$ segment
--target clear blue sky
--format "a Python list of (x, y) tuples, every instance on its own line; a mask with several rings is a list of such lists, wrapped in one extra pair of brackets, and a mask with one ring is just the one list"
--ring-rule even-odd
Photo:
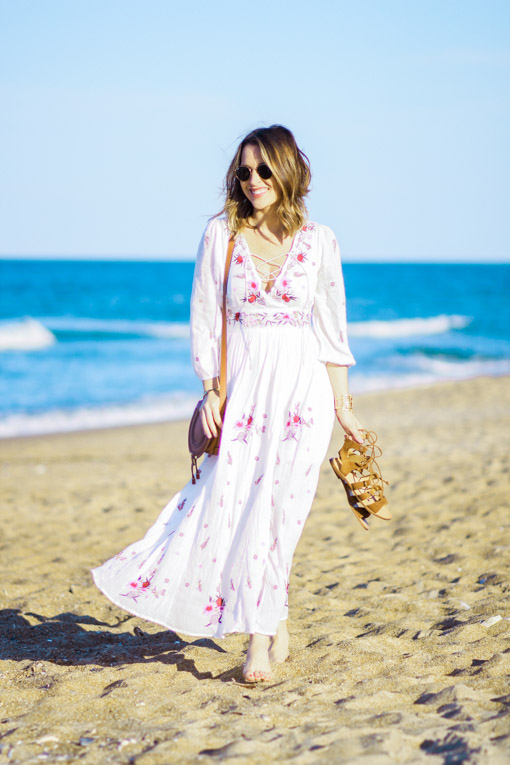
[(338, 236), (344, 260), (510, 260), (509, 186), (510, 64), (510, 2), (506, 0), (336, 0), (176, 3), (171, 0), (0, 0), (0, 147), (0, 255), (193, 256), (208, 216), (220, 209), (222, 176), (240, 137), (255, 126), (279, 122), (291, 128), (312, 162), (313, 186), (309, 201), (309, 217), (332, 226)]

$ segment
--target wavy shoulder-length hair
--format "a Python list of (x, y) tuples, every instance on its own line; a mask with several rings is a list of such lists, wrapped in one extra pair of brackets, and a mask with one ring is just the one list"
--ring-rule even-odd
[(223, 209), (219, 214), (226, 214), (230, 231), (233, 236), (237, 235), (246, 224), (246, 220), (253, 214), (253, 206), (244, 194), (235, 171), (240, 166), (243, 149), (248, 145), (258, 145), (264, 162), (271, 168), (277, 193), (276, 212), (280, 219), (282, 227), (286, 235), (291, 236), (303, 225), (307, 217), (307, 211), (304, 199), (308, 193), (311, 179), (310, 163), (307, 156), (299, 148), (292, 132), (286, 127), (277, 124), (264, 128), (257, 128), (243, 138), (228, 169), (224, 185), (225, 201)]

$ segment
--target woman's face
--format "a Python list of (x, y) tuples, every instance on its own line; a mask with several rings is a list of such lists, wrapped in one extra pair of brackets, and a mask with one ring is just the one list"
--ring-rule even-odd
[(243, 149), (241, 157), (241, 165), (248, 167), (251, 171), (250, 178), (245, 182), (240, 181), (242, 191), (251, 203), (255, 211), (262, 211), (273, 205), (277, 201), (278, 197), (277, 189), (275, 185), (273, 176), (266, 180), (259, 177), (256, 168), (261, 164), (265, 163), (258, 145), (248, 144)]

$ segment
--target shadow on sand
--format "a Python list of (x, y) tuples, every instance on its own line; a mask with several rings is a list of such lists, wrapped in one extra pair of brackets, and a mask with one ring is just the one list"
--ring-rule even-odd
[[(198, 672), (194, 661), (182, 654), (186, 646), (196, 646), (223, 653), (227, 652), (210, 639), (202, 638), (187, 643), (169, 629), (149, 635), (136, 626), (132, 633), (113, 631), (134, 617), (128, 616), (113, 624), (99, 621), (94, 617), (66, 612), (50, 617), (26, 611), (24, 615), (38, 622), (32, 625), (21, 613), (19, 609), (2, 609), (0, 613), (0, 659), (19, 661), (47, 661), (59, 665), (97, 665), (107, 667), (139, 663), (159, 662), (165, 665), (176, 665), (177, 670), (191, 673), (198, 680), (213, 679), (212, 672)], [(98, 630), (86, 629), (79, 625), (97, 625)], [(235, 670), (228, 673), (231, 679), (238, 674)]]

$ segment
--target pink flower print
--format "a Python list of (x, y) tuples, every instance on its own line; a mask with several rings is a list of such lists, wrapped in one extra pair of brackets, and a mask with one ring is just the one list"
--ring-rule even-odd
[(270, 551), (273, 552), (275, 551), (278, 539), (279, 538), (275, 538), (273, 543), (270, 548)]
[(302, 228), (302, 231), (305, 232), (312, 231), (315, 229), (315, 225), (310, 223), (309, 224), (305, 224)]
[(200, 546), (202, 550), (204, 550), (208, 543), (210, 539), (210, 535)]
[(178, 511), (182, 511), (182, 510), (184, 507), (187, 500), (187, 498), (184, 498), (182, 502), (177, 505)]
[(241, 314), (240, 312), (236, 312), (235, 315), (235, 321), (240, 321)]
[(235, 261), (236, 264), (242, 264), (244, 261), (243, 256), (240, 254), (236, 256)]
[(231, 452), (227, 452), (227, 464), (232, 465), (233, 463), (232, 457), (230, 453)]
[(128, 557), (123, 554), (124, 551), (121, 551), (115, 556), (115, 560), (126, 560), (127, 558)]
[(248, 438), (252, 432), (254, 421), (253, 414), (256, 405), (253, 404), (248, 414), (243, 413), (242, 417), (234, 424), (237, 431), (232, 441), (240, 441), (247, 444), (248, 442)]
[[(288, 288), (284, 290), (280, 290), (276, 291), (276, 296), (277, 298), (282, 300), (287, 303), (291, 302), (292, 300), (296, 300), (296, 298), (291, 292)], [(286, 285), (289, 282), (285, 282)]]
[(260, 290), (256, 287), (258, 286), (256, 282), (253, 281), (248, 284), (248, 295), (242, 300), (251, 304), (258, 303), (264, 304), (264, 300), (261, 295)]
[(289, 411), (286, 423), (286, 436), (281, 440), (292, 440), (290, 439), (298, 440), (298, 436), (300, 435), (303, 426), (310, 427), (311, 420), (305, 420), (300, 413), (300, 404), (298, 403), (295, 407), (293, 412)]
[(205, 606), (204, 613), (209, 617), (209, 622), (205, 625), (208, 626), (217, 625), (221, 623), (223, 612), (226, 605), (225, 599), (218, 592), (215, 597), (209, 596), (209, 603)]
[(263, 477), (263, 474), (259, 476), (259, 478), (254, 481), (254, 484), (257, 485), (259, 484)]
[(302, 263), (306, 261), (306, 254), (301, 252), (302, 253), (297, 254), (296, 259), (298, 262)]
[[(142, 595), (147, 595), (150, 587), (151, 581), (155, 573), (154, 569), (149, 577), (140, 575), (137, 580), (130, 581), (127, 593), (121, 593), (122, 596), (136, 600)], [(157, 597), (156, 588), (153, 588), (154, 592)]]

